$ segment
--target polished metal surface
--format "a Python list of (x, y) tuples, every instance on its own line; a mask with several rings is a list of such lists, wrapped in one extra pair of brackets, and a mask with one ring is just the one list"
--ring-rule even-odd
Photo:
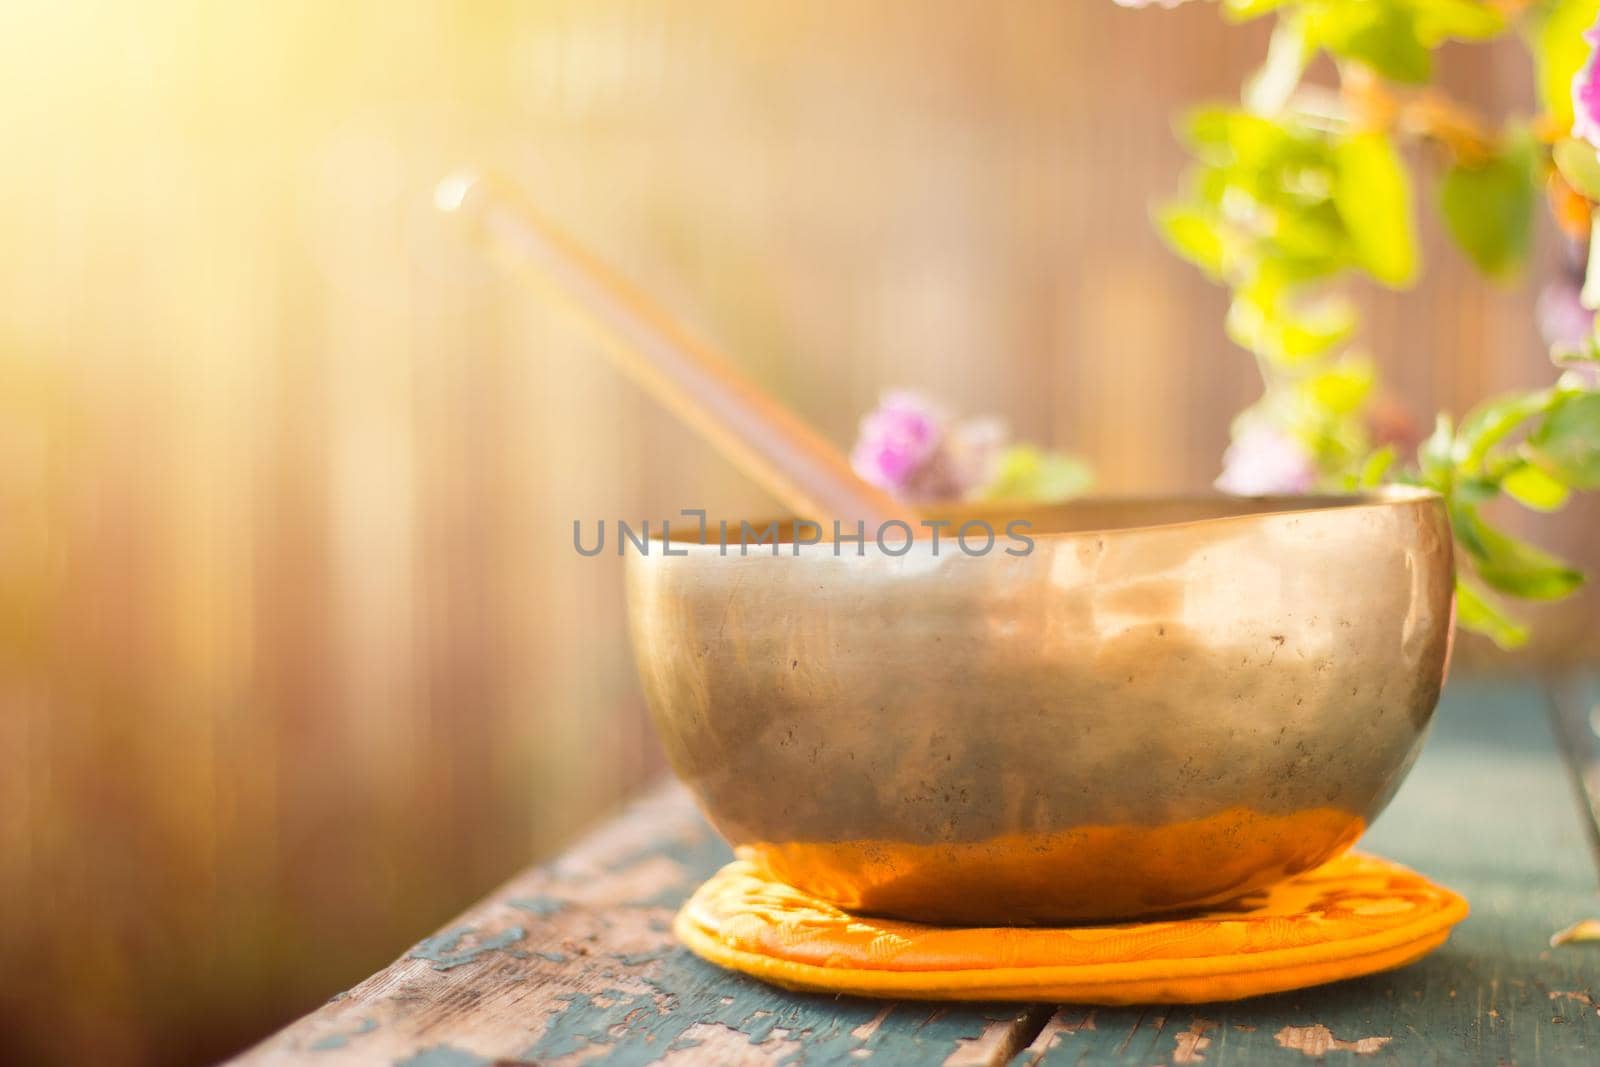
[(851, 909), (927, 921), (990, 924), (1122, 918), (1217, 904), (1313, 866), (1347, 848), (1389, 800), (1417, 754), (1442, 686), (1450, 637), (1452, 573), (1450, 529), (1437, 496), (1398, 487), (1358, 498), (1094, 500), (1031, 513), (1032, 553), (971, 555), (921, 539), (902, 557), (823, 546), (723, 555), (715, 544), (682, 546), (687, 556), (629, 554), (627, 579), (632, 637), (643, 684), (670, 761), (722, 835), (779, 878)]

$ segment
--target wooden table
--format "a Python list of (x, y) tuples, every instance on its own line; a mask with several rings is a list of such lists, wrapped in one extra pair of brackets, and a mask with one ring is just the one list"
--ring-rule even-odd
[(238, 1058), (237, 1064), (403, 1064), (409, 1067), (481, 1067), (490, 1063), (587, 1064), (1079, 1064), (1378, 1062), (1465, 1064), (1600, 1063), (1600, 943), (1550, 947), (1553, 932), (1600, 912), (1597, 878), (1600, 745), (1589, 715), (1600, 699), (1600, 679), (1577, 679), (1546, 686), (1524, 681), (1456, 682), (1447, 691), (1425, 752), (1392, 807), (1365, 838), (1364, 847), (1409, 864), (1466, 894), (1474, 912), (1444, 946), (1422, 962), (1396, 972), (1238, 1003), (1115, 1009), (1060, 1005), (943, 1006), (789, 994), (705, 964), (675, 945), (668, 928), (675, 909), (696, 884), (730, 856), (676, 786), (660, 788), (553, 863), (529, 870), (391, 965)]

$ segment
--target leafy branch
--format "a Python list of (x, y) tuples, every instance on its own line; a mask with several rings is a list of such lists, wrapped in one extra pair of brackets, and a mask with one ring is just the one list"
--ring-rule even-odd
[[(1592, 327), (1553, 353), (1565, 369), (1556, 385), (1489, 401), (1455, 423), (1445, 414), (1411, 460), (1401, 457), (1402, 439), (1381, 424), (1381, 394), (1373, 361), (1353, 343), (1359, 320), (1339, 283), (1362, 277), (1394, 290), (1410, 286), (1420, 270), (1413, 207), (1413, 163), (1426, 160), (1437, 173), (1433, 199), (1454, 242), (1487, 277), (1507, 278), (1525, 263), (1542, 187), (1565, 231), (1586, 237), (1600, 196), (1600, 159), (1591, 143), (1567, 136), (1575, 122), (1570, 86), (1591, 55), (1583, 34), (1600, 13), (1599, 0), (1219, 0), (1224, 16), (1237, 22), (1271, 16), (1276, 22), (1265, 62), (1244, 87), (1239, 105), (1201, 108), (1181, 122), (1180, 135), (1196, 160), (1181, 196), (1156, 210), (1157, 225), (1173, 249), (1231, 291), (1226, 333), (1255, 356), (1263, 379), (1263, 396), (1236, 419), (1229, 468), (1249, 462), (1240, 452), (1260, 440), (1303, 451), (1311, 485), (1258, 484), (1253, 491), (1362, 488), (1390, 480), (1426, 485), (1444, 495), (1460, 554), (1457, 609), (1459, 622), (1507, 647), (1524, 642), (1528, 630), (1505, 611), (1503, 596), (1544, 601), (1569, 595), (1584, 581), (1576, 568), (1490, 525), (1483, 506), (1502, 496), (1539, 511), (1558, 510), (1574, 492), (1600, 488), (1600, 371)], [(1538, 69), (1544, 114), (1532, 122), (1493, 124), (1430, 85), (1436, 50), (1449, 41), (1486, 42), (1513, 32), (1527, 40)], [(1305, 84), (1306, 71), (1321, 53), (1331, 57), (1338, 80), (1334, 87)], [(1593, 268), (1583, 303), (1600, 305), (1600, 268)], [(1248, 478), (1225, 476), (1219, 484), (1251, 491)]]

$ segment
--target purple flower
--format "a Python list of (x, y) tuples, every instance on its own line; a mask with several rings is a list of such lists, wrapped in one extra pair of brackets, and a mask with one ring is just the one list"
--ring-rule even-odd
[(1574, 114), (1572, 136), (1588, 141), (1592, 145), (1600, 149), (1600, 76), (1597, 76), (1595, 46), (1600, 43), (1600, 20), (1584, 34), (1583, 38), (1591, 47), (1589, 58), (1574, 77), (1572, 85), (1572, 99)]
[(883, 395), (879, 407), (863, 418), (851, 459), (853, 468), (863, 479), (907, 501), (957, 500), (971, 495), (991, 481), (1007, 436), (1004, 424), (988, 418), (954, 422), (947, 412), (913, 391), (895, 390)]
[(1240, 431), (1224, 454), (1224, 470), (1214, 483), (1217, 488), (1232, 495), (1247, 496), (1306, 493), (1315, 487), (1317, 470), (1312, 456), (1300, 442), (1288, 434), (1269, 425), (1255, 422)]

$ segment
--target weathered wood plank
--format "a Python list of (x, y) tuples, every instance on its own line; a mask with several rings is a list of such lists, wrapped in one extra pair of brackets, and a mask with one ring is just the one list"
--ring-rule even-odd
[(404, 1063), (416, 1067), (466, 1067), (496, 1062), (631, 1064), (900, 1062), (1003, 1063), (1044, 1023), (1042, 1030), (1016, 1063), (1302, 1062), (1302, 1056), (1463, 1063), (1588, 1063), (1600, 1048), (1600, 946), (1547, 947), (1551, 932), (1599, 910), (1585, 822), (1544, 718), (1543, 697), (1527, 685), (1453, 686), (1427, 751), (1393, 808), (1368, 837), (1366, 846), (1411, 864), (1466, 892), (1476, 911), (1448, 945), (1421, 964), (1393, 974), (1233, 1005), (1138, 1009), (1060, 1009), (982, 1008), (964, 1009), (789, 995), (707, 966), (672, 945), (667, 922), (686, 892), (728, 856), (676, 788), (662, 790), (552, 866), (530, 871), (390, 967), (245, 1055), (240, 1064)]
[(536, 1062), (542, 1065), (734, 1064), (933, 1063), (976, 1065), (1004, 1063), (1041, 1025), (1049, 1009), (999, 1006), (949, 1007), (790, 995), (703, 963), (674, 944), (668, 926), (676, 908), (697, 883), (730, 857), (678, 787), (665, 787), (555, 863), (527, 872), (392, 965), (234, 1061), (240, 1066), (402, 1064), (408, 1067), (479, 1067), (492, 1063)]
[(1600, 674), (1584, 674), (1564, 678), (1552, 686), (1552, 718), (1557, 739), (1567, 757), (1569, 770), (1586, 814), (1590, 841), (1600, 863)]
[(1060, 1010), (1017, 1062), (1031, 1064), (1204, 1062), (1210, 1065), (1303, 1062), (1302, 1054), (1344, 1063), (1367, 1055), (1386, 1062), (1460, 1064), (1600, 1063), (1600, 944), (1550, 948), (1551, 933), (1580, 918), (1600, 913), (1588, 833), (1547, 722), (1545, 694), (1531, 684), (1479, 683), (1451, 685), (1424, 754), (1392, 806), (1367, 836), (1362, 846), (1406, 863), (1465, 893), (1474, 911), (1448, 943), (1422, 962), (1389, 974), (1233, 1004), (1177, 1008)]

